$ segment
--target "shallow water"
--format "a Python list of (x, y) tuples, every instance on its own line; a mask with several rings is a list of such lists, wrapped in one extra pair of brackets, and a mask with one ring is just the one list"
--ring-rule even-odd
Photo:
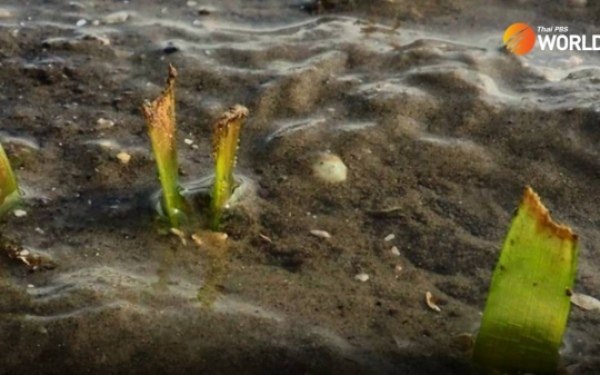
[[(57, 373), (76, 368), (90, 372), (325, 373), (465, 373), (469, 368), (468, 355), (457, 348), (455, 336), (475, 331), (504, 233), (526, 183), (535, 187), (556, 218), (572, 226), (583, 240), (576, 290), (594, 295), (600, 285), (595, 244), (600, 240), (600, 188), (598, 55), (591, 53), (533, 53), (521, 59), (499, 50), (502, 29), (519, 18), (547, 22), (570, 20), (574, 27), (595, 30), (595, 22), (580, 9), (552, 4), (543, 11), (526, 2), (509, 6), (467, 2), (410, 4), (360, 3), (309, 14), (297, 2), (253, 1), (196, 2), (106, 2), (97, 0), (65, 3), (36, 1), (3, 4), (0, 21), (0, 137), (28, 194), (25, 217), (6, 217), (2, 232), (30, 248), (48, 253), (59, 267), (34, 274), (4, 258), (0, 269), (1, 373)], [(160, 233), (150, 198), (159, 186), (139, 106), (160, 93), (169, 61), (177, 67), (178, 143), (184, 188), (211, 174), (211, 125), (221, 112), (235, 103), (247, 105), (251, 113), (242, 136), (237, 172), (254, 186), (226, 223), (227, 244), (201, 248)], [(599, 366), (600, 315), (573, 309), (562, 360), (569, 373), (593, 373)], [(348, 181), (338, 185), (323, 184), (310, 174), (313, 156), (326, 150), (339, 155), (348, 167)], [(429, 310), (423, 301), (426, 290), (438, 298), (442, 313)], [(133, 157), (125, 166), (115, 156), (123, 150)], [(330, 232), (329, 240), (309, 234), (314, 229)], [(354, 278), (359, 272), (370, 275), (365, 283)]]

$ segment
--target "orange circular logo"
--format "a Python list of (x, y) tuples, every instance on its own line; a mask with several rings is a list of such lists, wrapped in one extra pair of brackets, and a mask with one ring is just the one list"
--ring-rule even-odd
[(535, 44), (536, 35), (533, 29), (528, 25), (524, 23), (513, 23), (505, 31), (503, 37), (503, 41), (506, 48), (513, 53), (519, 55), (523, 55), (531, 51)]

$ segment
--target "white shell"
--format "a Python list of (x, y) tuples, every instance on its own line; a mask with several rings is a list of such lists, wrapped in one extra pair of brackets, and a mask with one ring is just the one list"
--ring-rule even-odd
[(14, 216), (19, 217), (23, 217), (27, 215), (27, 212), (25, 210), (21, 209), (17, 209), (13, 211)]
[(131, 159), (131, 155), (128, 153), (124, 151), (122, 151), (116, 155), (117, 159), (123, 164), (127, 164), (129, 163)]
[(571, 302), (577, 306), (585, 310), (593, 310), (600, 311), (600, 301), (593, 297), (586, 295), (578, 293), (573, 293), (570, 298)]
[(312, 235), (317, 237), (326, 239), (331, 238), (331, 234), (326, 231), (322, 230), (314, 229), (315, 230), (311, 230), (310, 232)]
[(312, 165), (313, 174), (318, 178), (326, 182), (333, 183), (338, 183), (346, 181), (347, 177), (347, 168), (346, 166), (339, 156), (329, 153), (320, 153)]

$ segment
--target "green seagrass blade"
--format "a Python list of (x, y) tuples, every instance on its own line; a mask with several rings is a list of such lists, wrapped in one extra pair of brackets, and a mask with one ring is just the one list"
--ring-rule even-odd
[(494, 271), (480, 330), (474, 348), (474, 360), (483, 367), (511, 371), (542, 373), (556, 373), (559, 358), (558, 352), (567, 323), (570, 306), (569, 292), (575, 280), (578, 252), (578, 238), (569, 228), (554, 222), (538, 196), (531, 188), (527, 187), (517, 212), (513, 219), (504, 243), (499, 260)]

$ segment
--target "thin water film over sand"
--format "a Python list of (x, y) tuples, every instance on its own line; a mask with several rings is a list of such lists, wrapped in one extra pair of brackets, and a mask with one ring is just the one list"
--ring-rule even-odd
[[(478, 328), (492, 274), (506, 231), (525, 184), (535, 187), (559, 221), (569, 223), (582, 239), (575, 291), (600, 296), (600, 203), (600, 74), (597, 52), (531, 53), (520, 58), (502, 49), (502, 32), (510, 23), (567, 24), (584, 33), (598, 33), (599, 6), (591, 1), (317, 1), (9, 1), (0, 5), (0, 138), (21, 185), (24, 205), (2, 219), (1, 236), (53, 265), (33, 272), (22, 261), (0, 254), (0, 374), (65, 373), (265, 373), (464, 374), (471, 370), (470, 341)], [(195, 204), (199, 218), (194, 231), (175, 236), (157, 218), (160, 185), (140, 105), (160, 95), (169, 63), (177, 67), (177, 146), (182, 194)], [(222, 224), (223, 235), (207, 234), (204, 213), (213, 178), (212, 126), (222, 113), (238, 102), (248, 108), (235, 167), (236, 188)], [(595, 374), (600, 367), (600, 314), (573, 308), (561, 353), (563, 370), (573, 374)]]

